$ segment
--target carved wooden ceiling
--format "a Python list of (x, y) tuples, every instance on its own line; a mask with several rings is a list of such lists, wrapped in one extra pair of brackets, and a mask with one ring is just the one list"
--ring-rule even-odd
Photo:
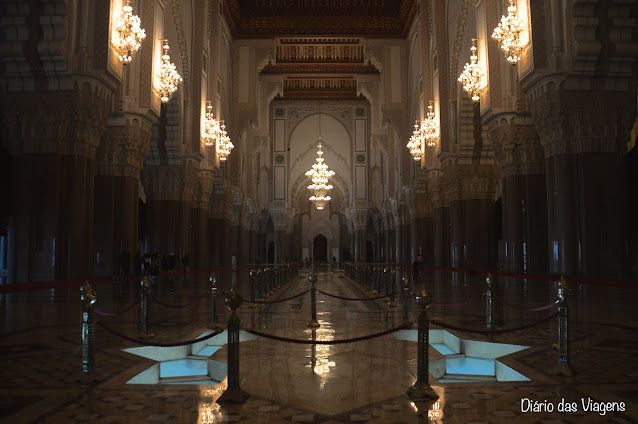
[(416, 11), (417, 0), (223, 0), (224, 14), (235, 38), (249, 39), (300, 36), (355, 36), (379, 38), (405, 38)]

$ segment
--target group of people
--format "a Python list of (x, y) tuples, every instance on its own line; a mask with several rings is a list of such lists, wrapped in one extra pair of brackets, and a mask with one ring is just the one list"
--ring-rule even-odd
[[(174, 253), (165, 253), (160, 256), (160, 252), (150, 253), (143, 253), (137, 252), (133, 257), (133, 271), (135, 274), (156, 275), (162, 272), (172, 271), (176, 269), (176, 258)], [(130, 274), (131, 257), (128, 251), (125, 250), (120, 253), (120, 277)], [(190, 258), (187, 252), (181, 259), (182, 265), (182, 270), (186, 271), (190, 270)]]

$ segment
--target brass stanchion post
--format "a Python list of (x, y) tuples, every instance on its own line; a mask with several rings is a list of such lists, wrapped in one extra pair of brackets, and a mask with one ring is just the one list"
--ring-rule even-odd
[(258, 306), (255, 302), (255, 274), (256, 274), (255, 270), (251, 269), (249, 273), (250, 295), (252, 303), (248, 306), (251, 308), (255, 308)]
[(563, 375), (569, 377), (574, 375), (570, 362), (569, 335), (569, 329), (568, 322), (569, 318), (567, 300), (567, 296), (571, 293), (571, 289), (562, 275), (558, 287), (558, 295), (559, 301), (558, 305), (559, 315), (558, 333), (559, 339), (558, 347), (559, 357), (558, 365), (551, 372), (556, 375)]
[(208, 328), (215, 329), (219, 329), (224, 327), (219, 322), (217, 312), (217, 297), (218, 291), (216, 277), (215, 273), (213, 273), (209, 276), (210, 290), (210, 302), (211, 320)]
[(429, 320), (427, 316), (427, 309), (431, 303), (431, 299), (424, 286), (417, 295), (417, 303), (421, 309), (418, 319), (418, 336), (417, 359), (417, 381), (407, 391), (407, 395), (413, 400), (422, 400), (422, 401), (438, 399), (438, 395), (429, 384)]
[(140, 283), (141, 290), (140, 295), (140, 338), (151, 338), (154, 336), (153, 333), (149, 332), (149, 307), (148, 300), (151, 290), (151, 285), (148, 276), (144, 276)]
[(407, 325), (410, 324), (409, 320), (408, 305), (410, 292), (408, 279), (406, 276), (402, 277), (403, 283), (403, 323)]
[(490, 272), (486, 278), (486, 289), (485, 293), (486, 309), (486, 328), (491, 330), (492, 326), (493, 304), (491, 287), (492, 279), (492, 275)]
[(320, 326), (317, 320), (316, 297), (316, 286), (317, 276), (314, 270), (309, 279), (311, 286), (311, 320), (308, 325), (309, 328), (319, 328)]
[(81, 288), (82, 322), (81, 344), (82, 346), (82, 372), (77, 381), (83, 384), (87, 384), (89, 380), (89, 376), (94, 372), (95, 366), (95, 315), (92, 306), (98, 298), (87, 280)]
[(396, 306), (395, 301), (395, 296), (394, 289), (396, 277), (396, 271), (397, 270), (393, 269), (390, 271), (389, 286), (390, 291), (391, 295), (389, 303), (388, 301), (388, 306), (390, 307), (394, 307)]
[(239, 337), (240, 321), (237, 315), (237, 310), (244, 300), (234, 287), (226, 297), (226, 305), (231, 311), (231, 315), (228, 321), (227, 365), (228, 371), (228, 384), (227, 388), (217, 401), (221, 403), (225, 402), (234, 403), (243, 403), (251, 396), (241, 389), (239, 373), (240, 369), (239, 356)]

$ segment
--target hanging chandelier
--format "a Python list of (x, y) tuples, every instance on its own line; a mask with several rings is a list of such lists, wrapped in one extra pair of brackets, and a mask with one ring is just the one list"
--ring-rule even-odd
[(424, 138), (421, 132), (419, 125), (419, 120), (415, 121), (414, 130), (412, 135), (407, 143), (407, 147), (412, 155), (415, 161), (420, 161), (423, 155), (423, 144)]
[(462, 84), (463, 88), (471, 97), (472, 101), (477, 102), (480, 100), (480, 94), (485, 87), (485, 83), (482, 81), (483, 73), (478, 63), (477, 49), (476, 44), (477, 39), (473, 38), (471, 50), (470, 63), (466, 63), (463, 71), (458, 80)]
[(336, 174), (333, 170), (328, 170), (328, 166), (324, 161), (322, 148), (321, 137), (319, 138), (316, 163), (312, 165), (312, 169), (308, 170), (305, 175), (311, 178), (312, 182), (307, 188), (313, 191), (315, 193), (308, 199), (313, 202), (314, 202), (317, 209), (322, 210), (325, 206), (327, 202), (331, 200), (331, 198), (327, 193), (334, 187), (328, 183), (330, 178)]
[(159, 89), (161, 96), (161, 101), (166, 104), (176, 90), (178, 89), (178, 84), (183, 80), (176, 69), (176, 66), (170, 60), (170, 55), (168, 54), (169, 46), (166, 40), (163, 40), (163, 53), (160, 68), (159, 85)]
[(220, 129), (218, 139), (217, 151), (220, 161), (226, 161), (232, 150), (234, 146), (229, 137), (225, 129), (225, 125), (223, 121), (220, 121)]
[(220, 128), (219, 123), (214, 117), (213, 108), (211, 102), (207, 100), (206, 105), (206, 111), (203, 124), (202, 138), (203, 138), (205, 146), (209, 147), (213, 146), (218, 139), (220, 134)]
[(132, 13), (133, 8), (130, 4), (130, 0), (126, 0), (125, 4), (122, 9), (122, 13), (115, 19), (115, 26), (118, 36), (114, 41), (114, 45), (118, 53), (119, 59), (125, 64), (129, 63), (141, 46), (142, 41), (146, 38), (145, 31), (140, 26), (141, 23), (140, 18)]
[(426, 118), (423, 122), (420, 130), (422, 136), (426, 143), (428, 147), (434, 146), (436, 141), (438, 137), (438, 125), (435, 119), (435, 114), (433, 108), (433, 101), (429, 101), (428, 110)]
[(498, 42), (500, 47), (505, 54), (507, 61), (514, 65), (521, 59), (522, 51), (525, 46), (520, 39), (520, 33), (524, 30), (521, 21), (517, 13), (517, 9), (515, 4), (515, 0), (508, 0), (509, 4), (507, 10), (507, 16), (503, 15), (499, 24), (493, 31), (492, 38)]

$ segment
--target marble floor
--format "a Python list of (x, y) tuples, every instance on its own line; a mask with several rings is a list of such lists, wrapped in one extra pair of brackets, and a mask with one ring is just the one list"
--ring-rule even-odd
[[(77, 286), (0, 295), (0, 423), (218, 423), (227, 422), (264, 423), (341, 423), (360, 422), (383, 423), (638, 423), (638, 291), (638, 285), (621, 288), (588, 284), (574, 287), (569, 299), (571, 358), (574, 377), (555, 376), (549, 372), (557, 362), (557, 317), (524, 330), (495, 334), (469, 333), (486, 329), (485, 283), (479, 276), (424, 275), (434, 303), (427, 312), (434, 320), (467, 330), (449, 331), (462, 339), (526, 345), (530, 348), (505, 357), (502, 361), (532, 381), (504, 382), (440, 383), (430, 375), (430, 383), (441, 397), (436, 405), (413, 404), (404, 392), (416, 379), (416, 343), (388, 335), (353, 343), (323, 345), (294, 344), (263, 338), (240, 343), (241, 386), (251, 397), (242, 405), (215, 403), (226, 381), (219, 385), (127, 385), (127, 381), (156, 362), (121, 351), (139, 345), (96, 328), (96, 369), (85, 386), (75, 381), (81, 372), (80, 337), (80, 298)], [(195, 338), (205, 330), (211, 316), (208, 298), (195, 303), (208, 291), (207, 275), (154, 280), (150, 305), (150, 326), (155, 342), (178, 342)], [(374, 334), (401, 325), (403, 312), (400, 296), (394, 309), (382, 301), (350, 301), (318, 294), (317, 301), (319, 328), (316, 334), (317, 340), (338, 340)], [(529, 311), (557, 300), (554, 283), (497, 279), (494, 284), (493, 321), (495, 330), (532, 325), (556, 310)], [(289, 301), (251, 308), (245, 303), (239, 310), (242, 328), (294, 339), (310, 340), (310, 297), (308, 293)], [(102, 312), (118, 312), (138, 301), (138, 283), (116, 282), (95, 284), (98, 299), (95, 307)], [(345, 277), (343, 272), (318, 272), (317, 289), (343, 297), (358, 298), (374, 296), (365, 288)], [(139, 308), (112, 317), (99, 317), (100, 322), (122, 334), (138, 338)], [(289, 297), (309, 289), (308, 272), (303, 272), (269, 298), (273, 300)], [(239, 273), (236, 286), (245, 297), (250, 296), (246, 274)], [(590, 400), (595, 407), (624, 406), (624, 411), (583, 410)], [(219, 275), (221, 292), (230, 290), (231, 275)], [(221, 295), (217, 303), (221, 322), (229, 318)], [(410, 320), (418, 317), (418, 306), (411, 299), (408, 304)], [(212, 358), (225, 363), (227, 351), (223, 346)], [(566, 402), (576, 411), (557, 411)], [(431, 362), (442, 355), (429, 348)], [(161, 305), (189, 305), (180, 309)]]

